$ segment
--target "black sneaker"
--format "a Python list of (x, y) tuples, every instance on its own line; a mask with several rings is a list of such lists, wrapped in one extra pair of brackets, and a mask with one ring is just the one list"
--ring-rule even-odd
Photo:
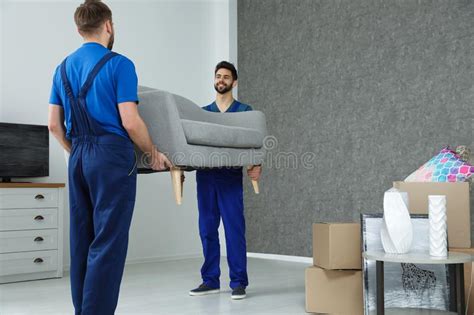
[(234, 300), (244, 299), (246, 296), (246, 292), (244, 287), (238, 287), (234, 289), (233, 288), (231, 298)]
[(189, 295), (194, 296), (200, 296), (210, 294), (219, 293), (219, 288), (212, 288), (204, 284), (201, 284), (199, 287), (190, 291), (189, 290)]

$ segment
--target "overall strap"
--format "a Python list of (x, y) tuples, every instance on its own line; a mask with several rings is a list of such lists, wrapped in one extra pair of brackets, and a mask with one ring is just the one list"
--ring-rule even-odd
[(112, 58), (119, 55), (120, 54), (118, 54), (114, 52), (109, 52), (102, 57), (89, 74), (85, 82), (81, 88), (79, 94), (78, 93), (78, 98), (84, 98), (87, 94), (87, 93), (91, 86), (95, 78), (105, 64)]
[(64, 88), (71, 104), (72, 106), (75, 102), (75, 98), (71, 87), (70, 82), (67, 76), (66, 71), (66, 62), (67, 58), (65, 58), (61, 64), (60, 66), (61, 80)]
[(71, 130), (71, 135), (74, 136), (80, 134), (84, 134), (85, 126), (81, 123), (85, 120), (81, 109), (78, 108), (78, 104), (77, 100), (74, 95), (70, 82), (67, 76), (66, 70), (66, 66), (67, 58), (65, 58), (61, 64), (60, 67), (61, 81), (63, 86), (65, 90), (70, 103), (71, 117), (72, 121)]

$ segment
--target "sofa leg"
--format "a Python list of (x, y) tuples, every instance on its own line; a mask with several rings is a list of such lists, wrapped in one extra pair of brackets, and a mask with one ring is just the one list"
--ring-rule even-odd
[(183, 186), (182, 179), (183, 172), (184, 171), (179, 168), (173, 167), (170, 170), (170, 172), (172, 180), (173, 189), (176, 202), (179, 205), (183, 204), (182, 203)]
[[(259, 188), (258, 181), (255, 180), (251, 180), (252, 184), (255, 194), (259, 194)], [(253, 166), (248, 166), (247, 169), (249, 170), (253, 168)]]
[(259, 194), (259, 188), (258, 181), (254, 180), (251, 180), (255, 194)]

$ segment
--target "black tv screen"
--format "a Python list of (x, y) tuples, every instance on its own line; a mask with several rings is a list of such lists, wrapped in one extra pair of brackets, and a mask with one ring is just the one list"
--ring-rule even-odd
[(4, 181), (10, 181), (11, 178), (20, 177), (40, 177), (49, 175), (49, 134), (47, 126), (22, 124), (0, 123), (0, 178)]

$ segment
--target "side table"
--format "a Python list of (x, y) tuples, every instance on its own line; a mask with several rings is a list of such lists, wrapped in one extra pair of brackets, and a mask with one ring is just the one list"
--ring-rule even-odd
[(461, 315), (465, 315), (464, 280), (464, 273), (463, 264), (474, 261), (473, 256), (468, 254), (455, 252), (449, 252), (447, 257), (433, 257), (428, 254), (413, 253), (403, 254), (390, 254), (380, 251), (368, 251), (363, 253), (363, 257), (368, 260), (372, 260), (376, 262), (376, 285), (377, 315), (385, 315), (384, 296), (384, 262), (408, 263), (419, 264), (443, 264), (448, 265), (451, 280), (450, 287), (451, 292), (450, 311)]

